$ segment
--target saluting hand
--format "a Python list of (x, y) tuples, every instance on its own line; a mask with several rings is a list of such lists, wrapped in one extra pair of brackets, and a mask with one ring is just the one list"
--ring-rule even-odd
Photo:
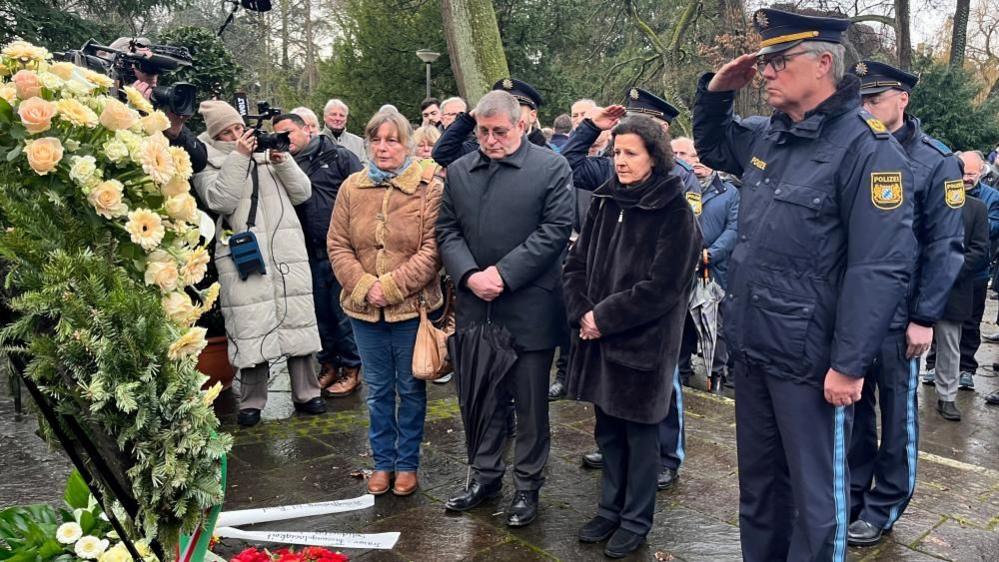
[(596, 107), (592, 108), (586, 112), (586, 117), (590, 119), (600, 130), (608, 130), (612, 128), (626, 115), (627, 111), (625, 107), (621, 105), (612, 105), (605, 107)]
[(594, 312), (591, 310), (582, 316), (580, 323), (580, 338), (584, 340), (592, 340), (601, 338), (602, 335), (596, 325)]
[(848, 406), (860, 400), (864, 381), (863, 377), (852, 377), (841, 373), (835, 370), (830, 368), (827, 372), (824, 383), (824, 396), (827, 402), (835, 406)]
[(751, 82), (757, 73), (756, 66), (757, 55), (753, 53), (743, 55), (727, 63), (720, 68), (707, 86), (708, 91), (716, 92), (725, 91), (736, 91), (742, 89)]

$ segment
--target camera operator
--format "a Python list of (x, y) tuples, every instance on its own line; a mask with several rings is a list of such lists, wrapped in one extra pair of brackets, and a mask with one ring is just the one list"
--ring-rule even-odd
[(300, 167), (309, 177), (312, 187), (312, 196), (305, 202), (295, 207), (304, 231), (312, 274), (314, 302), (322, 350), (317, 356), (322, 366), (319, 377), (320, 385), (324, 390), (324, 395), (335, 397), (349, 396), (359, 385), (360, 360), (349, 319), (344, 313), (339, 301), (342, 288), (334, 276), (327, 252), (327, 239), (333, 206), (342, 182), (350, 175), (363, 169), (359, 159), (349, 150), (339, 145), (326, 135), (311, 135), (308, 124), (298, 113), (281, 114), (273, 119), (274, 132), (289, 134), (290, 152)]
[[(207, 163), (207, 151), (205, 146), (185, 124), (191, 117), (177, 115), (168, 108), (162, 108), (172, 125), (164, 133), (171, 145), (181, 147), (189, 154), (195, 174), (202, 171)], [(161, 69), (152, 63), (134, 62), (131, 67), (136, 80), (130, 84), (118, 84), (119, 87), (131, 85), (147, 99), (151, 99), (154, 89), (157, 85)], [(141, 37), (137, 38), (121, 37), (112, 42), (109, 47), (121, 51), (127, 51), (147, 57), (153, 56), (149, 40)]]
[[(321, 349), (313, 301), (312, 275), (301, 225), (293, 207), (307, 202), (312, 194), (309, 178), (287, 153), (271, 150), (265, 154), (257, 150), (258, 137), (253, 129), (248, 129), (236, 109), (221, 100), (202, 101), (199, 110), (208, 129), (198, 137), (207, 146), (208, 164), (204, 170), (193, 177), (193, 184), (202, 201), (214, 212), (220, 214), (218, 230), (231, 229), (233, 237), (218, 236), (214, 259), (220, 282), (222, 311), (229, 340), (230, 363), (240, 370), (239, 424), (246, 427), (256, 425), (267, 399), (269, 362), (286, 356), (295, 410), (309, 414), (326, 412), (311, 355)], [(248, 253), (262, 268), (246, 272), (246, 258)], [(237, 238), (242, 242), (251, 237), (252, 243), (234, 245)]]

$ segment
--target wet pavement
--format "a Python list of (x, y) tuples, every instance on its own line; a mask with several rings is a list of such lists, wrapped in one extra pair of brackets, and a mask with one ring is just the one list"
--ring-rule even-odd
[[(402, 536), (393, 551), (343, 550), (355, 560), (387, 561), (474, 560), (507, 561), (556, 560), (603, 560), (602, 545), (584, 545), (575, 540), (577, 529), (594, 514), (601, 473), (580, 467), (579, 456), (594, 449), (592, 408), (587, 404), (565, 401), (551, 404), (552, 448), (538, 521), (517, 531), (506, 527), (504, 512), (513, 492), (509, 474), (501, 497), (463, 515), (445, 514), (443, 502), (463, 486), (466, 474), (464, 438), (453, 385), (428, 385), (428, 412), (420, 472), (421, 489), (411, 497), (380, 496), (373, 509), (242, 527), (246, 530), (372, 532), (400, 531)], [(978, 355), (982, 365), (976, 378), (977, 392), (960, 391), (957, 401), (965, 419), (960, 423), (948, 422), (936, 415), (934, 387), (920, 385), (920, 456), (916, 494), (905, 514), (883, 545), (868, 549), (850, 549), (849, 560), (952, 560), (956, 561), (999, 560), (999, 408), (985, 406), (981, 396), (999, 387), (990, 365), (999, 359), (999, 345), (984, 343)], [(367, 414), (362, 395), (328, 401), (330, 413), (312, 417), (293, 415), (285, 375), (277, 368), (264, 423), (250, 430), (234, 427), (234, 393), (224, 392), (217, 407), (226, 429), (233, 432), (237, 443), (230, 457), (226, 510), (352, 498), (364, 493), (364, 481), (359, 472), (372, 466), (367, 440)], [(738, 497), (733, 400), (689, 388), (685, 393), (687, 456), (676, 488), (658, 494), (655, 521), (646, 545), (629, 560), (739, 561)], [(38, 441), (32, 419), (16, 419), (6, 391), (0, 399), (0, 506), (33, 501), (58, 501), (69, 463)], [(227, 538), (215, 550), (229, 556), (247, 545)], [(986, 318), (995, 318), (996, 301), (990, 301)], [(993, 333), (998, 327), (987, 321), (982, 332)], [(703, 377), (694, 384), (703, 387)]]

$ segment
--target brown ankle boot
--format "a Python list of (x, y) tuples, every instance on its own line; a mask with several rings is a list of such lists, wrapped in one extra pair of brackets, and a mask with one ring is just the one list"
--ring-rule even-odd
[(415, 492), (418, 487), (418, 480), (416, 472), (399, 472), (396, 476), (394, 486), (392, 490), (393, 494), (397, 496), (408, 496)]
[(333, 397), (337, 398), (350, 396), (361, 386), (360, 372), (360, 368), (354, 367), (344, 367), (341, 371), (341, 376), (336, 383), (324, 390), (324, 395), (328, 397)]
[(389, 490), (392, 473), (387, 471), (375, 471), (369, 479), (367, 485), (367, 489), (370, 494), (378, 496), (384, 494)]
[(337, 382), (341, 374), (339, 369), (330, 363), (323, 363), (319, 375), (318, 374), (320, 388), (324, 389)]

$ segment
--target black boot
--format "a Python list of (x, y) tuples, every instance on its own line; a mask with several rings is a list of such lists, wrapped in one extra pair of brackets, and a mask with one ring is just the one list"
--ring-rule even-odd
[(850, 524), (848, 528), (848, 544), (852, 546), (873, 546), (879, 544), (882, 539), (882, 530), (870, 523), (862, 520), (857, 520)]
[(657, 489), (660, 491), (668, 489), (674, 486), (678, 480), (678, 473), (676, 470), (668, 468), (664, 468), (657, 476)]
[(636, 534), (621, 528), (618, 528), (611, 537), (605, 549), (604, 553), (607, 557), (614, 558), (622, 558), (638, 549), (645, 542), (645, 536)]
[(594, 469), (603, 469), (603, 459), (602, 454), (599, 450), (595, 452), (589, 453), (582, 455), (582, 462), (584, 467)]
[(566, 394), (566, 388), (563, 382), (556, 380), (550, 387), (548, 391), (548, 401), (555, 401), (560, 400), (564, 398)]
[(955, 402), (949, 401), (938, 400), (937, 412), (944, 418), (949, 421), (961, 421), (961, 413), (957, 408)]
[(509, 508), (509, 514), (507, 518), (507, 525), (511, 527), (522, 527), (528, 525), (536, 519), (538, 506), (538, 490), (518, 490), (514, 496), (513, 500)]
[(238, 424), (243, 427), (251, 427), (257, 425), (261, 419), (261, 410), (259, 409), (249, 408), (240, 410), (237, 419)]
[(616, 523), (600, 516), (596, 516), (581, 528), (578, 535), (580, 541), (586, 543), (593, 543), (602, 542), (608, 539), (617, 529), (619, 525)]
[(489, 485), (483, 485), (476, 481), (471, 482), (469, 486), (459, 494), (449, 499), (445, 505), (446, 510), (451, 511), (465, 511), (476, 507), (485, 501), (495, 496), (500, 492), (502, 485), (501, 479)]
[(321, 397), (317, 397), (303, 403), (294, 403), (295, 410), (304, 414), (313, 415), (321, 414), (326, 412), (326, 407), (325, 402)]

